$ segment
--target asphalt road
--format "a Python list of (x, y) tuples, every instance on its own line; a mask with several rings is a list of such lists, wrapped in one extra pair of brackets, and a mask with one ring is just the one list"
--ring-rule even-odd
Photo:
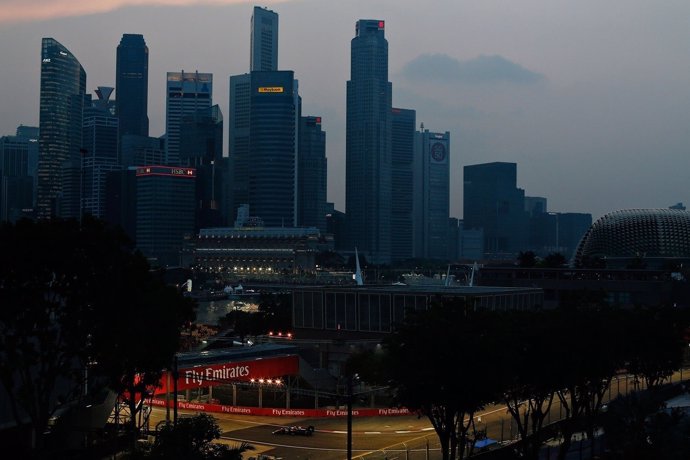
[[(221, 440), (231, 443), (247, 442), (257, 448), (245, 454), (245, 459), (260, 454), (272, 456), (286, 460), (304, 460), (308, 459), (339, 460), (347, 458), (347, 421), (346, 417), (338, 418), (309, 419), (294, 417), (269, 417), (243, 416), (232, 414), (214, 414), (223, 432)], [(353, 417), (352, 453), (354, 458), (371, 460), (380, 459), (426, 459), (427, 442), (429, 446), (429, 459), (441, 458), (438, 449), (438, 438), (427, 419), (414, 416), (383, 416), (379, 417)], [(316, 429), (312, 436), (275, 435), (271, 433), (278, 427), (287, 425), (313, 425)], [(165, 409), (153, 408), (150, 424), (153, 428), (157, 422), (165, 418)], [(178, 416), (194, 414), (193, 412), (179, 410)]]
[[(315, 419), (292, 417), (270, 417), (244, 416), (233, 414), (214, 414), (223, 432), (221, 441), (231, 443), (247, 442), (257, 449), (244, 454), (246, 459), (262, 454), (286, 460), (342, 460), (347, 458), (347, 417)], [(377, 417), (353, 417), (352, 457), (362, 460), (441, 460), (438, 439), (428, 419), (414, 416), (381, 416)], [(474, 417), (477, 429), (485, 429), (489, 438), (502, 442), (516, 438), (517, 430), (504, 405), (488, 406)], [(313, 436), (289, 436), (271, 434), (277, 427), (287, 425), (312, 425), (316, 428)], [(613, 380), (605, 398), (606, 402), (633, 389), (629, 376), (619, 376)], [(564, 412), (556, 399), (546, 420), (547, 424), (562, 417)], [(166, 411), (162, 408), (153, 408), (149, 425), (153, 428), (157, 422), (165, 419)], [(192, 415), (196, 412), (179, 410), (179, 415)], [(676, 373), (671, 381), (680, 381), (683, 376)]]

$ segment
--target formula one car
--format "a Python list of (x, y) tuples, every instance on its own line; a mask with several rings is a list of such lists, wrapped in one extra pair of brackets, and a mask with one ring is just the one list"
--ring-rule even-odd
[(314, 426), (310, 425), (306, 427), (302, 426), (284, 426), (277, 429), (273, 431), (273, 434), (278, 435), (294, 435), (311, 436), (314, 431)]

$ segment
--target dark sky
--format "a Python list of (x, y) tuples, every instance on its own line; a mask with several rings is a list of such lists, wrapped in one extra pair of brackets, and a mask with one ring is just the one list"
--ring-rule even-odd
[(690, 2), (684, 0), (537, 1), (459, 0), (289, 0), (278, 2), (163, 0), (0, 0), (0, 135), (13, 134), (19, 124), (38, 125), (41, 37), (54, 37), (74, 53), (87, 71), (87, 88), (91, 93), (98, 86), (115, 86), (115, 50), (123, 33), (143, 33), (150, 51), (149, 113), (152, 136), (164, 134), (165, 73), (174, 70), (210, 72), (214, 75), (214, 101), (228, 117), (228, 76), (248, 72), (250, 21), (253, 5), (266, 6), (280, 14), (279, 69), (295, 71), (303, 101), (303, 114), (323, 116), (329, 166), (329, 199), (344, 211), (345, 86), (350, 70), (350, 43), (358, 19), (385, 19), (389, 51), (389, 78), (393, 85), (393, 105), (417, 110), (417, 123), (432, 131), (451, 132), (451, 216), (462, 217), (462, 167), (496, 160), (518, 163), (518, 184), (530, 196), (547, 196), (549, 212), (591, 212), (594, 219), (610, 211), (627, 208), (667, 207), (681, 201), (690, 204)]

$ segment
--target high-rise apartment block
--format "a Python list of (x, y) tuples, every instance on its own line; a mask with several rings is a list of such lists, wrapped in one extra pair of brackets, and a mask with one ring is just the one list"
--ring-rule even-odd
[(183, 117), (212, 106), (212, 73), (187, 73), (183, 72), (167, 72), (166, 123), (166, 165), (180, 165), (180, 131)]
[(388, 79), (388, 43), (385, 37), (385, 23), (379, 20), (359, 20), (356, 24), (356, 35), (351, 41), (351, 76), (347, 83), (346, 136), (346, 211), (350, 244), (355, 247), (372, 263), (389, 263), (391, 259), (391, 132), (392, 86)]
[[(58, 202), (63, 193), (63, 164), (68, 161), (75, 165), (81, 165), (80, 151), (82, 140), (82, 116), (86, 84), (86, 73), (76, 57), (65, 47), (53, 38), (42, 38), (40, 100), (37, 218), (49, 218), (55, 216), (68, 217), (59, 209)], [(70, 184), (69, 188), (74, 188), (74, 184)], [(74, 208), (74, 202), (69, 207)], [(71, 215), (73, 210), (66, 213)]]
[(120, 136), (128, 135), (149, 136), (149, 121), (147, 113), (148, 101), (148, 62), (149, 52), (142, 34), (124, 34), (117, 48), (116, 67), (116, 99), (117, 105), (116, 114), (119, 120), (119, 130)]

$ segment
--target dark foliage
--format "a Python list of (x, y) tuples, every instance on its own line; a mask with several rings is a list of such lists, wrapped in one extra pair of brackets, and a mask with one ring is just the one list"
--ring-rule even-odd
[(21, 221), (15, 225), (5, 224), (0, 229), (0, 348), (0, 380), (8, 392), (15, 415), (27, 414), (36, 433), (37, 449), (42, 447), (42, 435), (53, 412), (62, 404), (72, 403), (107, 386), (119, 393), (129, 389), (131, 397), (146, 384), (157, 380), (162, 368), (169, 364), (178, 346), (180, 325), (193, 319), (193, 304), (152, 274), (144, 257), (134, 250), (124, 234), (86, 216), (81, 222), (56, 220), (35, 222)]

